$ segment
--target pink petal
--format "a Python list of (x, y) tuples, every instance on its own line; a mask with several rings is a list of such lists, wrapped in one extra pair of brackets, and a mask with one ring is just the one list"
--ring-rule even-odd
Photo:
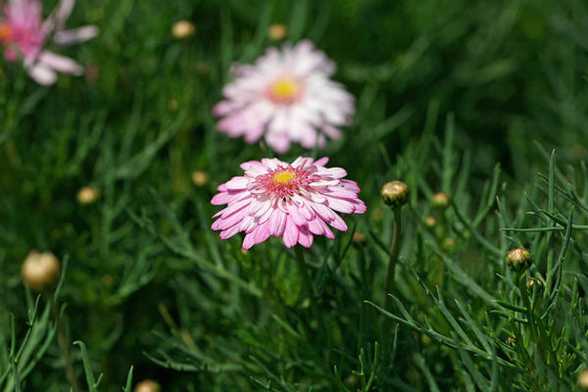
[(250, 178), (246, 177), (233, 177), (229, 182), (225, 183), (226, 188), (230, 190), (241, 190), (246, 189), (250, 182)]
[(242, 247), (242, 248), (247, 250), (256, 244), (255, 243), (256, 230), (253, 231), (247, 234), (246, 235), (243, 242)]
[(308, 222), (308, 228), (310, 232), (316, 235), (323, 235), (325, 232), (323, 225), (321, 225), (319, 217), (314, 219)]
[(231, 237), (240, 232), (240, 228), (239, 225), (235, 225), (228, 229), (224, 230), (220, 233), (220, 238), (223, 240), (225, 240)]
[(223, 205), (228, 203), (232, 196), (227, 192), (223, 192), (216, 194), (211, 200), (211, 204), (216, 205)]
[(313, 243), (313, 235), (306, 230), (300, 230), (299, 232), (298, 239), (298, 243), (303, 246), (307, 248), (311, 247)]
[(74, 29), (57, 31), (54, 36), (53, 40), (60, 45), (70, 45), (84, 42), (90, 40), (94, 38), (98, 35), (98, 28), (94, 26), (85, 26)]
[(231, 204), (227, 207), (221, 211), (221, 214), (222, 218), (226, 218), (238, 211), (242, 210), (243, 209), (251, 204), (255, 203), (255, 200), (251, 199), (252, 198), (248, 198), (243, 200), (236, 203)]
[(51, 85), (55, 83), (57, 79), (57, 75), (55, 71), (43, 64), (35, 64), (28, 67), (27, 70), (30, 76), (37, 82), (42, 85), (46, 86)]
[(336, 211), (349, 214), (354, 212), (354, 205), (348, 201), (341, 199), (331, 197), (327, 197), (327, 201), (328, 207)]
[(322, 157), (314, 162), (315, 165), (318, 166), (324, 166), (328, 163), (329, 159), (328, 157)]
[(297, 206), (293, 203), (291, 203), (288, 207), (289, 216), (297, 226), (301, 226), (305, 225), (307, 221), (303, 215), (302, 215)]
[(47, 51), (43, 51), (40, 55), (38, 59), (39, 63), (41, 63), (59, 72), (76, 75), (81, 75), (83, 71), (83, 68), (73, 60), (63, 56)]
[(283, 242), (286, 247), (290, 248), (296, 245), (298, 239), (299, 231), (292, 219), (288, 216), (286, 219), (286, 224), (283, 236)]
[(335, 216), (334, 219), (330, 222), (329, 223), (330, 225), (340, 231), (347, 231), (348, 228), (346, 224), (343, 220), (342, 218), (335, 214), (333, 215)]

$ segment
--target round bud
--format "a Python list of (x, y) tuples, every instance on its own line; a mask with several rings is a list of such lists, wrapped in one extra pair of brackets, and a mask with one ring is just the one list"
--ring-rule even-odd
[(99, 193), (97, 189), (91, 186), (86, 186), (82, 188), (81, 188), (77, 196), (78, 202), (83, 205), (86, 205), (91, 204), (95, 202), (99, 196)]
[(352, 387), (356, 386), (359, 382), (360, 381), (358, 376), (355, 374), (350, 374), (345, 380), (345, 384)]
[(440, 192), (432, 196), (431, 201), (432, 206), (435, 208), (444, 209), (448, 207), (449, 205), (449, 197), (446, 193)]
[(378, 206), (376, 206), (371, 209), (370, 219), (374, 221), (375, 222), (379, 222), (383, 220), (384, 216), (384, 210)]
[(445, 238), (442, 243), (442, 249), (448, 252), (452, 252), (454, 251), (456, 247), (456, 243), (455, 239), (451, 238), (447, 237), (449, 238)]
[(437, 223), (436, 219), (432, 216), (427, 216), (424, 221), (425, 226), (430, 227), (428, 228), (433, 228)]
[(512, 347), (515, 346), (516, 342), (516, 337), (512, 336), (508, 336), (506, 340), (506, 344)]
[(24, 284), (34, 290), (40, 291), (54, 284), (57, 280), (60, 270), (60, 264), (57, 258), (50, 252), (44, 253), (40, 253), (36, 251), (31, 251), (23, 263), (21, 273)]
[(579, 388), (584, 391), (588, 391), (588, 369), (584, 369), (578, 374), (577, 383)]
[(405, 182), (399, 181), (392, 181), (385, 184), (381, 189), (381, 196), (385, 204), (386, 204), (394, 208), (403, 206), (408, 201), (408, 197), (409, 191), (408, 187)]
[(100, 69), (98, 65), (93, 64), (89, 64), (84, 67), (84, 75), (87, 82), (91, 84), (95, 84), (98, 80), (100, 76)]
[(532, 289), (536, 288), (539, 289), (543, 287), (543, 282), (539, 279), (531, 277), (527, 281), (527, 288), (532, 290)]
[(137, 392), (159, 392), (162, 390), (161, 389), (160, 385), (156, 382), (152, 380), (148, 379), (146, 379), (137, 384), (134, 391)]
[(423, 334), (421, 336), (421, 341), (423, 345), (427, 346), (431, 344), (432, 342), (432, 340), (429, 335)]
[(174, 112), (175, 112), (178, 110), (179, 106), (179, 104), (176, 98), (171, 98), (168, 103), (168, 107), (169, 111)]
[(206, 172), (199, 170), (197, 170), (193, 172), (192, 177), (192, 181), (194, 185), (198, 187), (202, 187), (207, 184), (208, 180), (208, 176)]
[(172, 28), (172, 34), (175, 38), (180, 39), (184, 39), (189, 37), (195, 33), (195, 28), (194, 24), (186, 20), (182, 20), (175, 23)]
[(361, 232), (359, 231), (355, 231), (355, 232), (353, 235), (352, 240), (353, 244), (358, 245), (356, 246), (361, 246), (365, 245), (367, 240), (365, 235)]
[(287, 33), (287, 29), (285, 25), (281, 24), (274, 24), (270, 25), (268, 30), (268, 34), (271, 40), (276, 41), (278, 41), (284, 39)]
[(527, 267), (531, 262), (531, 255), (529, 251), (525, 248), (519, 247), (521, 248), (515, 248), (510, 250), (507, 254), (506, 260), (508, 265), (512, 268), (516, 270), (521, 270)]

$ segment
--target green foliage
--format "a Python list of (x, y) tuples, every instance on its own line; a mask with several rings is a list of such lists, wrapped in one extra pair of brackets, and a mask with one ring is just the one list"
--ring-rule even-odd
[[(170, 0), (163, 5), (156, 1), (109, 0), (78, 2), (71, 24), (98, 24), (101, 36), (77, 48), (66, 49), (90, 69), (85, 78), (61, 77), (56, 87), (42, 88), (31, 82), (17, 64), (2, 64), (0, 80), (0, 391), (127, 391), (143, 379), (154, 379), (167, 391), (574, 391), (578, 375), (588, 364), (588, 320), (586, 316), (588, 221), (587, 121), (588, 117), (588, 7), (580, 0), (501, 1), (429, 0), (394, 2), (386, 0), (272, 1)], [(274, 154), (262, 145), (249, 145), (216, 132), (211, 107), (219, 99), (232, 62), (254, 60), (269, 44), (268, 25), (284, 22), (291, 40), (310, 38), (338, 64), (337, 78), (357, 97), (357, 113), (344, 138), (315, 153), (295, 148), (282, 159), (288, 160), (302, 154), (327, 155), (360, 184), (369, 212), (363, 217), (346, 217), (350, 230), (333, 241), (318, 239), (311, 250), (296, 254), (274, 239), (243, 253), (238, 238), (222, 241), (209, 229), (215, 209), (208, 203), (218, 184), (239, 173), (238, 163)], [(411, 187), (409, 204), (403, 208), (400, 255), (391, 293), (384, 291), (395, 214), (378, 199), (381, 184), (399, 178)], [(53, 251), (64, 263), (59, 285), (37, 296), (21, 284), (20, 265), (31, 249)], [(526, 271), (511, 271), (504, 258), (509, 248), (529, 248), (533, 261)], [(187, 18), (196, 24), (196, 35), (186, 40), (175, 40), (170, 33), (174, 21)], [(95, 203), (79, 204), (76, 193), (89, 184), (100, 193)], [(429, 201), (436, 192), (449, 194), (448, 208), (434, 208)], [(210, 182), (197, 187), (190, 181), (193, 170), (206, 171)]]

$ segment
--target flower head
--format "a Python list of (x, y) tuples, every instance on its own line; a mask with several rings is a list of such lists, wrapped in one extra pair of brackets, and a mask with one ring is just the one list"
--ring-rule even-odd
[(85, 41), (94, 37), (97, 33), (97, 29), (91, 25), (72, 30), (65, 30), (64, 25), (74, 6), (76, 0), (61, 0), (55, 11), (43, 22), (42, 5), (41, 0), (9, 0), (0, 14), (0, 43), (4, 48), (4, 55), (7, 60), (13, 62), (21, 59), (25, 67), (32, 78), (39, 83), (45, 85), (53, 84), (56, 80), (58, 72), (78, 75), (82, 74), (82, 67), (71, 59), (45, 50), (45, 46), (50, 37), (57, 44), (66, 45)]
[(341, 231), (347, 231), (347, 225), (337, 213), (360, 214), (366, 212), (366, 205), (357, 197), (360, 189), (354, 181), (343, 179), (347, 173), (343, 168), (325, 168), (328, 158), (316, 159), (300, 157), (290, 164), (274, 159), (244, 162), (240, 167), (245, 171), (244, 176), (235, 177), (218, 187), (219, 193), (212, 198), (211, 204), (228, 206), (216, 214), (212, 229), (220, 232), (221, 239), (227, 239), (240, 232), (245, 233), (243, 248), (247, 249), (266, 240), (271, 236), (281, 237), (286, 247), (292, 247), (298, 244), (308, 248), (313, 244), (313, 235), (323, 235), (330, 239), (335, 238), (330, 226)]
[(236, 65), (233, 70), (235, 80), (224, 88), (225, 99), (215, 106), (214, 114), (221, 118), (218, 129), (232, 137), (243, 136), (248, 143), (255, 143), (262, 137), (276, 151), (282, 153), (288, 150), (292, 142), (299, 143), (305, 148), (323, 147), (327, 138), (338, 139), (341, 134), (339, 127), (347, 124), (354, 111), (354, 99), (343, 87), (330, 79), (335, 69), (334, 64), (308, 41), (304, 41), (294, 46), (286, 45), (280, 49), (272, 48), (252, 65)]
[(31, 251), (23, 263), (21, 272), (24, 283), (32, 289), (40, 291), (50, 286), (56, 282), (60, 271), (60, 264), (58, 259), (50, 252), (40, 253), (36, 251)]

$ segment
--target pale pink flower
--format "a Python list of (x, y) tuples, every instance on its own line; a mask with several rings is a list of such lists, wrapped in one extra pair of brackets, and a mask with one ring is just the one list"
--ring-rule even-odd
[(75, 0), (61, 0), (54, 12), (43, 22), (42, 5), (41, 0), (10, 0), (4, 5), (0, 19), (0, 42), (4, 47), (4, 55), (7, 60), (13, 62), (21, 59), (24, 66), (29, 74), (34, 80), (43, 85), (50, 85), (56, 82), (58, 72), (76, 75), (81, 75), (83, 70), (81, 66), (71, 59), (46, 50), (45, 46), (49, 40), (61, 45), (67, 45), (81, 42), (94, 38), (97, 33), (97, 28), (93, 26), (87, 26), (71, 30), (67, 30), (63, 27), (75, 4)]
[(341, 231), (347, 231), (347, 225), (337, 213), (360, 214), (366, 212), (366, 205), (358, 197), (360, 189), (354, 181), (343, 179), (347, 174), (343, 168), (327, 168), (328, 157), (314, 161), (312, 158), (300, 157), (290, 164), (274, 159), (263, 159), (259, 161), (251, 161), (241, 164), (241, 168), (245, 171), (244, 176), (235, 177), (218, 187), (219, 192), (210, 200), (213, 205), (228, 205), (214, 216), (215, 220), (211, 229), (219, 231), (221, 239), (227, 239), (240, 232), (246, 233), (242, 246), (245, 250), (266, 240), (271, 236), (281, 237), (286, 247), (292, 247), (298, 244), (308, 248), (313, 244), (313, 235), (323, 235), (330, 239), (335, 237), (329, 226)]
[(236, 65), (233, 69), (234, 80), (223, 89), (225, 99), (215, 106), (213, 112), (221, 119), (218, 125), (219, 130), (233, 137), (243, 136), (248, 143), (255, 143), (263, 136), (268, 145), (280, 153), (286, 152), (292, 142), (298, 143), (307, 149), (324, 146), (327, 138), (336, 139), (341, 137), (340, 127), (348, 124), (354, 111), (354, 99), (342, 86), (330, 79), (335, 69), (334, 64), (308, 41), (304, 41), (294, 46), (286, 45), (280, 49), (271, 48), (252, 65)]

